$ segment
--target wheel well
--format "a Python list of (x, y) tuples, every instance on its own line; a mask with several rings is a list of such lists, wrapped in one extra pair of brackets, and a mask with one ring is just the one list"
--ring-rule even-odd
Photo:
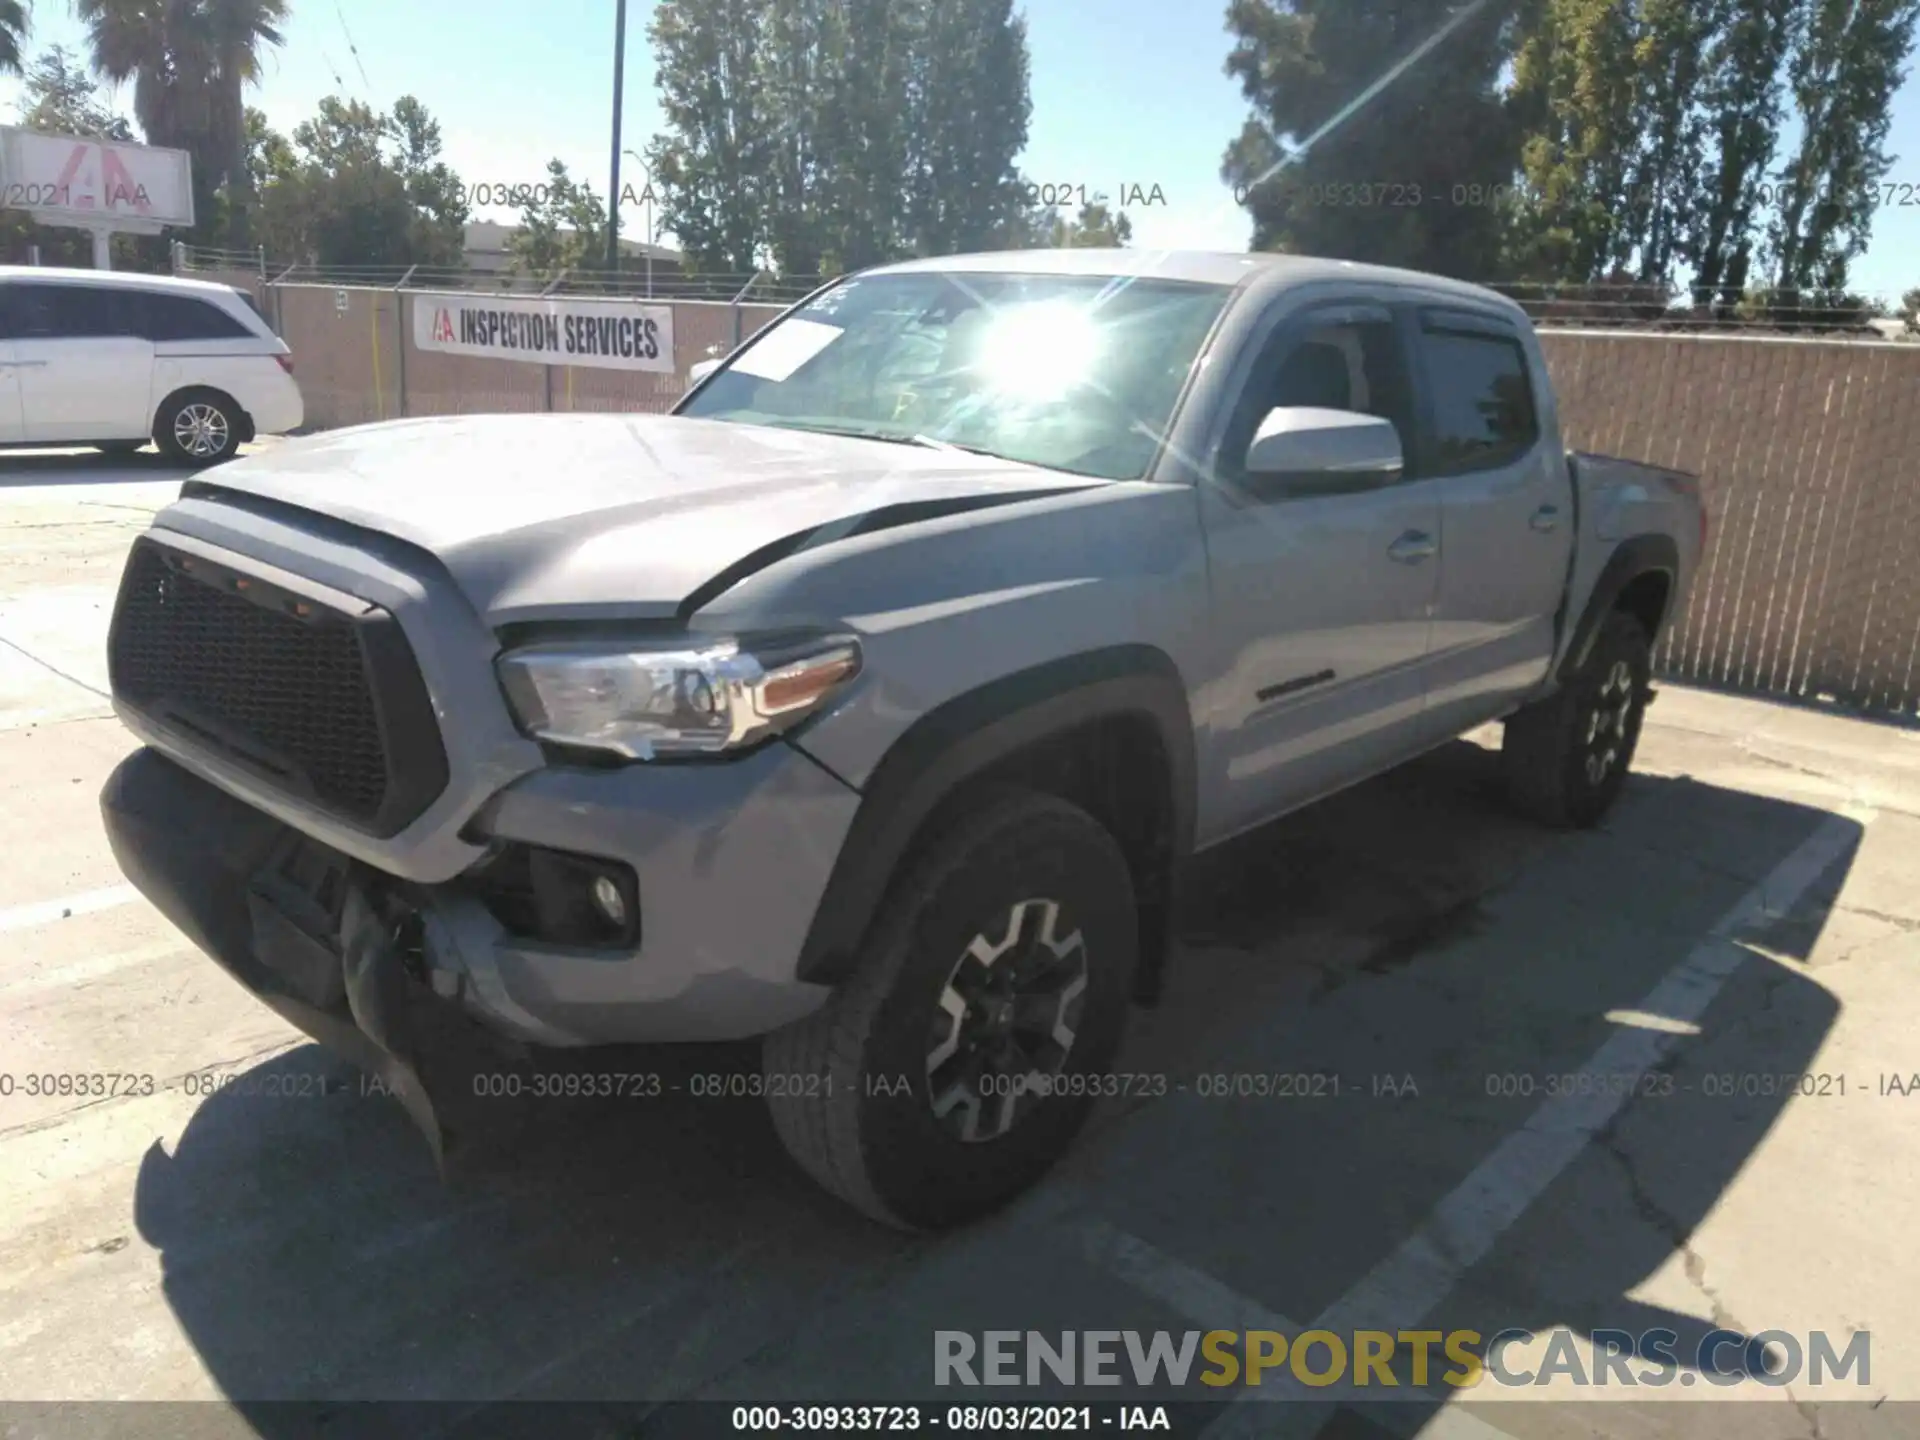
[(1651, 639), (1658, 639), (1672, 589), (1672, 577), (1666, 571), (1648, 571), (1637, 576), (1624, 588), (1616, 599), (1614, 608), (1639, 620)]
[(165, 396), (156, 408), (149, 431), (158, 443), (163, 418), (171, 406), (193, 396), (207, 396), (224, 403), (239, 418), (242, 443), (255, 439), (255, 428), (251, 415), (234, 396), (216, 387), (204, 385), (191, 385), (181, 387)]
[(938, 804), (916, 834), (903, 863), (964, 815), (985, 788), (1009, 784), (1053, 794), (1087, 811), (1115, 837), (1128, 861), (1140, 914), (1141, 953), (1136, 998), (1147, 1003), (1157, 998), (1170, 930), (1177, 837), (1173, 795), (1174, 767), (1156, 721), (1141, 712), (1100, 717), (1048, 735), (1006, 754), (962, 782)]

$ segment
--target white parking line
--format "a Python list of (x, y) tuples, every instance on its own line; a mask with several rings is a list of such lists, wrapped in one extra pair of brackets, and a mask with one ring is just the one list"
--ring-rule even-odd
[[(1398, 1331), (1422, 1321), (1622, 1108), (1631, 1091), (1605, 1078), (1648, 1071), (1678, 1045), (1751, 952), (1731, 937), (1758, 921), (1785, 914), (1854, 841), (1873, 812), (1857, 810), (1831, 817), (1720, 918), (1705, 938), (1633, 1009), (1680, 1023), (1669, 1029), (1627, 1027), (1616, 1031), (1576, 1073), (1593, 1076), (1596, 1084), (1575, 1087), (1545, 1102), (1437, 1205), (1427, 1220), (1368, 1274), (1306, 1326), (1294, 1326), (1212, 1276), (1100, 1221), (1085, 1222), (1083, 1238), (1088, 1256), (1129, 1284), (1206, 1328), (1273, 1329), (1289, 1334), (1319, 1328), (1345, 1336), (1357, 1330)], [(1324, 1417), (1320, 1406), (1298, 1404), (1283, 1411), (1238, 1402), (1299, 1398), (1305, 1388), (1274, 1385), (1236, 1391), (1233, 1404), (1206, 1431), (1216, 1437), (1311, 1433), (1311, 1423)], [(1419, 1433), (1428, 1440), (1500, 1440), (1504, 1433), (1473, 1416), (1449, 1409), (1433, 1413)], [(1429, 1414), (1422, 1406), (1407, 1415), (1411, 1425)]]
[(131, 885), (120, 885), (85, 892), (59, 899), (0, 908), (0, 934), (32, 928), (71, 917), (110, 909), (140, 899), (140, 892)]

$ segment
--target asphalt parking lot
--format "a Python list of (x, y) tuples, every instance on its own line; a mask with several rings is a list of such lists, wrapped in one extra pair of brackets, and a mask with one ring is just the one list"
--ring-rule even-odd
[[(1484, 746), (1465, 741), (1196, 862), (1167, 998), (1137, 1018), (1122, 1065), (1136, 1093), (1110, 1100), (1054, 1179), (1003, 1216), (952, 1237), (906, 1238), (874, 1227), (816, 1192), (783, 1155), (756, 1100), (678, 1096), (538, 1108), (511, 1155), (449, 1187), (399, 1111), (246, 996), (122, 885), (97, 821), (98, 788), (130, 744), (107, 708), (103, 638), (124, 549), (179, 483), (156, 457), (0, 456), (0, 804), (12, 839), (0, 886), (0, 1073), (154, 1077), (115, 1097), (0, 1093), (0, 1402), (218, 1402), (158, 1411), (0, 1409), (0, 1433), (305, 1434), (275, 1401), (431, 1400), (407, 1434), (468, 1434), (496, 1421), (491, 1401), (579, 1400), (622, 1435), (669, 1399), (1082, 1403), (1088, 1392), (934, 1389), (935, 1331), (1380, 1330), (1674, 1331), (1684, 1356), (1712, 1330), (1871, 1337), (1869, 1374), (1721, 1387), (1685, 1365), (1668, 1387), (1581, 1386), (1523, 1346), (1509, 1363), (1539, 1383), (1380, 1393), (1268, 1384), (1200, 1417), (1210, 1434), (1634, 1440), (1920, 1435), (1920, 1260), (1911, 1241), (1920, 1185), (1920, 731), (1667, 687), (1651, 711), (1637, 777), (1606, 828), (1583, 836), (1549, 835), (1504, 812)], [(625, 1061), (678, 1076), (737, 1072), (750, 1058), (727, 1048)]]

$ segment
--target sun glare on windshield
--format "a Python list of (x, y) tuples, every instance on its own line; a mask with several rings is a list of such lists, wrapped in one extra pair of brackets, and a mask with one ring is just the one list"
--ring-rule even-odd
[(1052, 300), (1002, 308), (987, 323), (970, 370), (989, 391), (1042, 401), (1062, 399), (1086, 378), (1100, 358), (1104, 335), (1087, 306), (1070, 301)]

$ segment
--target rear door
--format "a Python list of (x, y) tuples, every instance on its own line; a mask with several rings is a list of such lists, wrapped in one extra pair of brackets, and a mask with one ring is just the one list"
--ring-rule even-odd
[(1440, 520), (1439, 490), (1412, 465), (1396, 484), (1328, 493), (1298, 493), (1246, 472), (1244, 454), (1261, 420), (1278, 405), (1347, 409), (1391, 419), (1411, 457), (1414, 405), (1406, 352), (1406, 319), (1378, 301), (1322, 300), (1301, 308), (1297, 298), (1256, 350), (1214, 453), (1213, 478), (1200, 487), (1209, 553), (1221, 689), (1210, 718), (1219, 741), (1210, 811), (1224, 832), (1245, 828), (1377, 769), (1403, 748), (1422, 711)]
[(1420, 445), (1424, 472), (1440, 487), (1442, 547), (1429, 674), (1429, 723), (1441, 730), (1461, 728), (1498, 715), (1546, 676), (1555, 646), (1557, 613), (1567, 584), (1575, 531), (1570, 473), (1556, 442), (1544, 370), (1530, 336), (1500, 313), (1447, 308), (1421, 311), (1414, 342), (1421, 399)]
[(251, 329), (241, 318), (202, 295), (154, 291), (141, 296), (146, 334), (154, 343), (153, 407), (185, 387), (206, 386), (229, 394), (258, 418), (271, 418), (271, 410), (262, 410), (262, 400), (289, 384), (271, 356), (281, 348), (276, 336)]
[(150, 431), (154, 345), (141, 334), (137, 292), (120, 287), (34, 281), (15, 285), (15, 307), (20, 333), (14, 342), (27, 440), (50, 442), (144, 438)]

